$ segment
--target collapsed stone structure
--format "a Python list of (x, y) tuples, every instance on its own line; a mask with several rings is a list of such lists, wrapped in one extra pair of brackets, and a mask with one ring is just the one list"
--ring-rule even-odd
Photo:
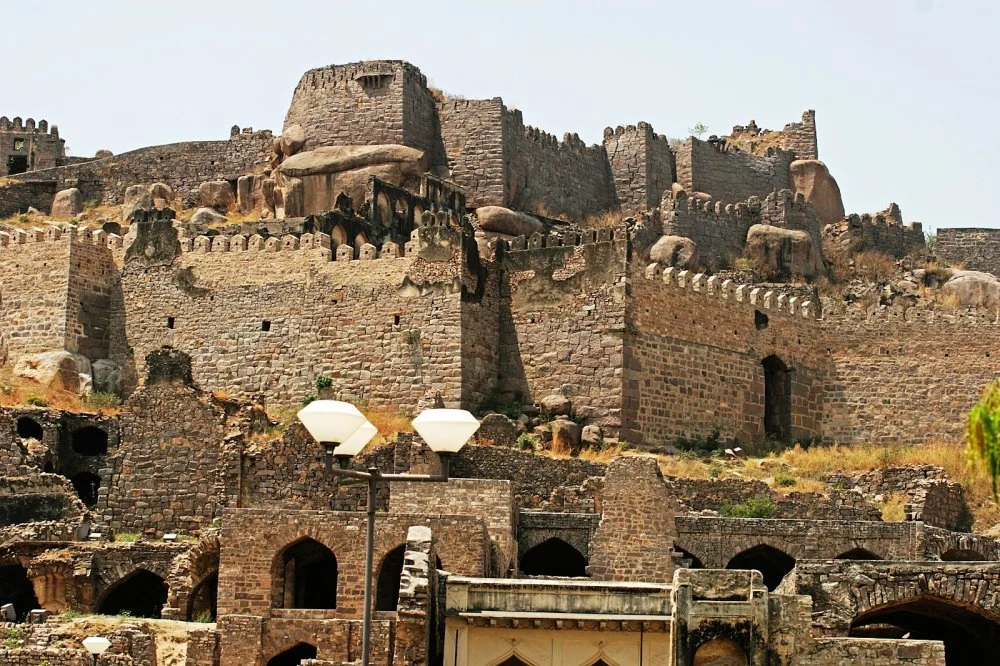
[[(923, 246), (920, 224), (904, 225), (896, 205), (874, 216), (845, 216), (836, 183), (819, 160), (814, 112), (776, 132), (738, 125), (729, 136), (670, 142), (646, 123), (606, 130), (600, 146), (530, 128), (500, 100), (464, 100), (441, 94), (409, 63), (378, 60), (307, 71), (295, 90), (281, 136), (234, 127), (228, 140), (158, 146), (71, 164), (38, 164), (0, 186), (0, 215), (58, 208), (67, 219), (0, 226), (0, 359), (15, 373), (75, 390), (117, 393), (125, 401), (115, 417), (20, 406), (0, 412), (0, 603), (11, 602), (17, 620), (34, 608), (217, 622), (185, 629), (186, 665), (350, 664), (361, 648), (364, 494), (323, 474), (322, 451), (299, 426), (276, 435), (265, 408), (298, 406), (317, 395), (410, 411), (438, 403), (477, 411), (552, 412), (552, 439), (572, 448), (607, 437), (660, 453), (690, 439), (910, 443), (961, 435), (964, 413), (994, 372), (995, 313), (825, 303), (810, 286), (787, 281), (825, 272), (824, 252), (877, 250), (900, 258)], [(826, 492), (777, 495), (761, 482), (665, 479), (652, 456), (615, 457), (608, 465), (519, 451), (515, 423), (492, 413), (474, 444), (454, 458), (449, 484), (391, 484), (378, 493), (375, 663), (480, 665), (771, 664), (972, 664), (997, 658), (1000, 542), (973, 532), (963, 488), (934, 468), (829, 477)], [(11, 626), (21, 638), (0, 649), (5, 664), (82, 664), (64, 622)], [(441, 463), (418, 439), (406, 433), (364, 454), (365, 462), (386, 471), (432, 472)], [(106, 664), (152, 664), (157, 658), (156, 624), (127, 623), (114, 631)], [(767, 518), (725, 518), (723, 508), (753, 496), (767, 497), (775, 512)], [(121, 217), (95, 224), (70, 213), (79, 200), (123, 207)], [(906, 496), (904, 522), (883, 522), (875, 499), (889, 492)], [(739, 257), (768, 267), (775, 282), (746, 282), (730, 266)]]

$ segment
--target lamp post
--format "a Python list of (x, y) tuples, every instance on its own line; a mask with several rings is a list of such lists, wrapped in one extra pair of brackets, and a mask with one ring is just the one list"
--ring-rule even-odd
[(93, 665), (97, 666), (99, 657), (102, 654), (109, 648), (111, 644), (109, 640), (103, 637), (95, 636), (84, 638), (82, 642), (86, 650), (91, 654), (93, 661)]
[[(367, 523), (362, 650), (362, 666), (369, 666), (372, 605), (374, 524), (376, 508), (376, 489), (379, 481), (439, 482), (448, 480), (451, 455), (458, 452), (479, 427), (479, 423), (468, 411), (457, 409), (427, 409), (412, 421), (415, 430), (441, 459), (441, 473), (436, 475), (400, 474), (384, 474), (374, 465), (363, 471), (349, 468), (350, 459), (357, 455), (377, 433), (377, 429), (351, 404), (332, 400), (317, 400), (304, 407), (297, 415), (310, 434), (326, 449), (326, 470), (336, 476), (361, 480), (367, 482)], [(338, 464), (335, 468), (332, 463), (335, 457)]]

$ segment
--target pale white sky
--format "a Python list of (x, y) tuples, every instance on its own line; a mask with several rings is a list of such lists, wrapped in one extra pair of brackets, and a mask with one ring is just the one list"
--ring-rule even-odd
[(969, 0), (841, 0), (837, 2), (702, 0), (695, 2), (474, 2), (316, 1), (228, 2), (176, 0), (166, 3), (50, 0), (43, 3), (17, 2), (6, 8), (0, 56), (6, 67), (0, 86), (0, 115), (45, 118), (58, 125), (73, 155), (90, 155), (104, 147), (117, 153), (148, 145), (188, 140), (226, 138), (232, 124), (279, 131), (296, 82), (308, 68), (366, 59), (404, 59), (415, 63), (440, 89), (471, 98), (501, 96), (509, 107), (521, 108), (526, 122), (553, 133), (576, 132), (589, 143), (600, 142), (604, 127), (646, 120), (667, 136), (681, 136), (698, 121), (720, 134), (753, 118), (762, 127), (779, 129), (807, 108), (816, 108), (820, 157), (838, 180), (848, 212), (874, 212), (896, 201), (908, 221), (921, 220), (927, 226), (1000, 226), (990, 204), (1000, 159), (991, 129), (1000, 116), (1000, 97), (995, 69), (1000, 60), (1000, 4)]

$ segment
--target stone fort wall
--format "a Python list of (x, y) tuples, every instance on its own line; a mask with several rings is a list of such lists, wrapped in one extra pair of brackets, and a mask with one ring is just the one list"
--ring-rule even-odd
[(676, 180), (688, 193), (699, 192), (710, 193), (715, 200), (728, 201), (741, 201), (753, 196), (762, 197), (773, 191), (791, 188), (788, 165), (795, 159), (795, 154), (788, 150), (772, 149), (762, 156), (736, 150), (727, 150), (721, 143), (704, 141), (690, 137), (676, 149)]
[(12, 166), (23, 170), (45, 169), (62, 165), (66, 161), (64, 142), (59, 136), (58, 126), (52, 125), (50, 129), (48, 122), (43, 119), (36, 124), (35, 120), (29, 117), (24, 123), (20, 117), (15, 117), (12, 122), (5, 116), (0, 118), (0, 178), (10, 175)]
[(657, 206), (662, 193), (670, 188), (674, 180), (674, 158), (667, 139), (664, 135), (657, 135), (649, 123), (641, 122), (636, 125), (619, 126), (614, 129), (606, 128), (604, 132), (604, 145), (614, 182), (618, 202), (625, 213), (639, 214)]
[(958, 265), (967, 270), (985, 271), (1000, 276), (1000, 229), (984, 228), (942, 228), (937, 230), (937, 245), (936, 252), (941, 258), (954, 265)]

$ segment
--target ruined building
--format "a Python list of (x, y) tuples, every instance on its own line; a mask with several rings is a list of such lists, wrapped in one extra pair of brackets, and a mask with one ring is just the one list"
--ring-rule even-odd
[[(644, 122), (605, 130), (600, 146), (534, 129), (500, 100), (449, 99), (409, 63), (379, 60), (310, 70), (296, 86), (281, 134), (234, 127), (226, 140), (178, 143), (85, 160), (67, 158), (40, 124), (27, 170), (8, 169), (0, 193), (0, 321), (0, 363), (13, 376), (84, 394), (116, 394), (122, 406), (108, 414), (19, 404), (0, 409), (0, 600), (8, 605), (0, 664), (86, 665), (68, 611), (128, 616), (105, 631), (113, 645), (100, 664), (165, 664), (166, 643), (182, 646), (186, 666), (340, 665), (360, 659), (365, 494), (325, 474), (322, 450), (297, 423), (279, 431), (275, 417), (319, 396), (411, 413), (439, 402), (484, 416), (477, 438), (452, 460), (448, 484), (387, 483), (378, 492), (373, 663), (469, 666), (979, 664), (1000, 661), (1000, 540), (975, 532), (964, 488), (939, 468), (891, 466), (866, 474), (829, 474), (821, 491), (779, 494), (762, 482), (664, 477), (654, 456), (685, 442), (915, 443), (961, 437), (965, 412), (995, 373), (996, 312), (975, 308), (949, 312), (894, 303), (833, 302), (796, 278), (823, 276), (831, 237), (847, 252), (876, 251), (901, 259), (925, 248), (919, 223), (904, 224), (896, 205), (874, 215), (846, 215), (836, 182), (819, 158), (815, 113), (776, 131), (738, 125), (729, 136), (670, 141)], [(552, 439), (628, 444), (637, 451), (601, 462), (527, 452), (519, 435), (534, 421), (552, 421)], [(364, 463), (387, 472), (434, 472), (441, 463), (419, 438), (404, 432), (363, 453)], [(767, 517), (734, 517), (726, 509), (751, 497), (767, 500)], [(890, 494), (901, 498), (904, 520), (883, 521), (880, 503)], [(171, 640), (155, 619), (189, 621)], [(753, 261), (770, 279), (747, 279), (739, 260)]]

